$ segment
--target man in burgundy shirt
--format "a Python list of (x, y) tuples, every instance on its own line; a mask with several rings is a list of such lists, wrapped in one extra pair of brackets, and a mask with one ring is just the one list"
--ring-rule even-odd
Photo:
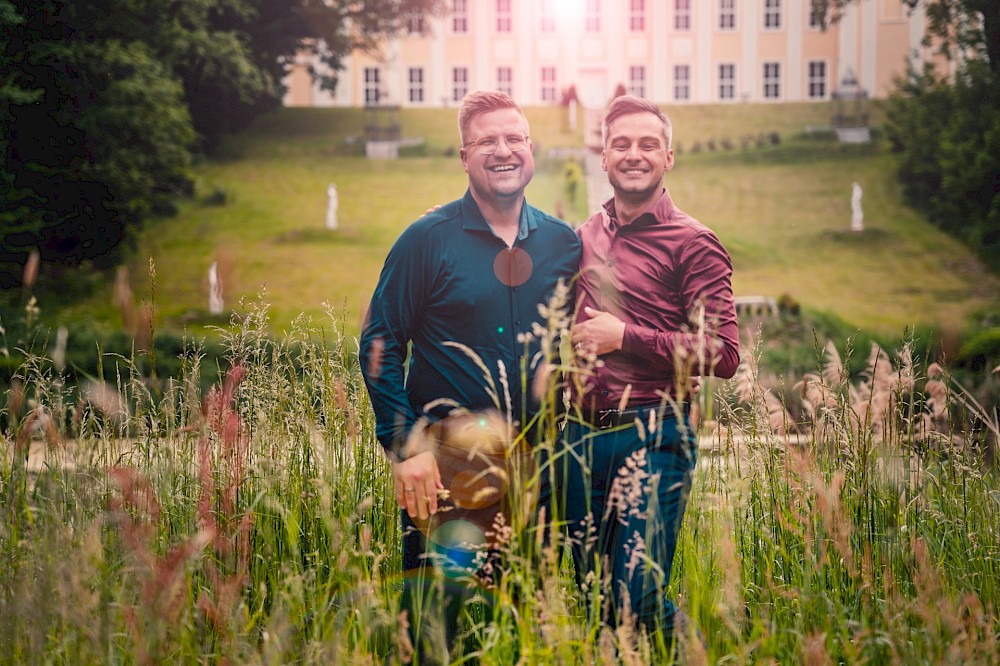
[(602, 164), (614, 191), (614, 197), (577, 230), (584, 248), (577, 291), (577, 320), (571, 336), (577, 356), (577, 371), (571, 377), (571, 415), (564, 434), (568, 448), (562, 457), (565, 510), (578, 578), (592, 600), (596, 580), (607, 586), (613, 606), (603, 619), (612, 624), (631, 616), (652, 631), (660, 628), (669, 639), (680, 613), (666, 595), (679, 528), (683, 517), (696, 459), (696, 438), (688, 418), (684, 393), (688, 378), (713, 375), (729, 379), (735, 373), (739, 358), (738, 330), (731, 284), (732, 265), (728, 253), (711, 230), (677, 208), (663, 184), (663, 175), (673, 167), (670, 121), (654, 103), (625, 95), (613, 101), (604, 120)]

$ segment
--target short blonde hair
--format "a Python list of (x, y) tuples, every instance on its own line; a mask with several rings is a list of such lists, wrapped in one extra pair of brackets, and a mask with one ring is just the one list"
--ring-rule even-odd
[(609, 106), (602, 124), (602, 143), (607, 144), (609, 127), (614, 121), (623, 116), (638, 113), (652, 113), (660, 120), (663, 127), (663, 135), (667, 149), (671, 148), (672, 136), (672, 127), (669, 118), (656, 104), (645, 99), (629, 95), (623, 95), (614, 99)]
[(461, 140), (465, 144), (465, 136), (469, 126), (474, 118), (482, 114), (502, 109), (514, 109), (524, 118), (527, 125), (527, 119), (523, 111), (510, 96), (505, 93), (490, 91), (475, 91), (465, 95), (460, 106), (458, 116), (458, 122)]

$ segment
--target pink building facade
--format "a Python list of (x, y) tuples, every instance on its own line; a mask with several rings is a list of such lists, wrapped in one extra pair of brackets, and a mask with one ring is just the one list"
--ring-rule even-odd
[(750, 103), (825, 101), (849, 73), (873, 97), (885, 97), (908, 63), (934, 59), (930, 49), (921, 45), (926, 19), (920, 6), (912, 13), (898, 0), (859, 0), (851, 5), (840, 22), (823, 31), (807, 0), (447, 0), (448, 12), (439, 18), (412, 19), (409, 34), (385, 43), (379, 56), (357, 52), (346, 59), (335, 93), (324, 91), (310, 80), (307, 58), (300, 59), (286, 79), (288, 106), (363, 106), (375, 104), (408, 107), (456, 106), (467, 91), (482, 89), (506, 90), (524, 106), (559, 104), (564, 90), (573, 85), (584, 106), (601, 107), (620, 83), (629, 92), (663, 104)]

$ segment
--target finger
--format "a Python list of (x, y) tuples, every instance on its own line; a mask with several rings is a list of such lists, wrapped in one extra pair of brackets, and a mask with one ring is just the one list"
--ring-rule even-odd
[(428, 498), (425, 487), (421, 486), (417, 488), (416, 495), (416, 504), (418, 511), (419, 518), (423, 521), (427, 520), (429, 516), (427, 506), (428, 508)]
[(427, 497), (427, 504), (429, 515), (435, 515), (438, 509), (437, 484), (430, 480), (425, 487), (425, 497)]
[(404, 489), (404, 499), (403, 504), (411, 518), (417, 518), (418, 516), (416, 494), (415, 489)]
[(588, 316), (593, 317), (594, 317), (601, 313), (601, 312), (592, 308), (588, 306), (585, 306), (585, 312)]

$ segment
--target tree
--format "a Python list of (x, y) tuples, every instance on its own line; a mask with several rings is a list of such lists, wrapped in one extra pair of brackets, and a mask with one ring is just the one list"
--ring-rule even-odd
[[(921, 70), (911, 69), (898, 83), (887, 104), (888, 119), (886, 129), (891, 148), (897, 157), (898, 174), (907, 202), (925, 214), (930, 221), (967, 242), (995, 270), (1000, 270), (1000, 0), (903, 0), (911, 8), (923, 1), (928, 19), (925, 44), (938, 43), (940, 52), (957, 61), (954, 75), (946, 78), (927, 64)], [(855, 0), (812, 0), (812, 9), (838, 21), (845, 7)]]
[[(28, 253), (36, 247), (49, 264), (76, 265), (85, 261), (108, 266), (118, 261), (122, 244), (149, 215), (171, 211), (175, 197), (193, 190), (188, 171), (195, 152), (281, 103), (281, 80), (291, 58), (300, 50), (312, 50), (335, 69), (354, 48), (373, 49), (386, 36), (401, 31), (412, 14), (439, 11), (443, 0), (0, 0), (0, 288), (16, 285)], [(326, 83), (336, 85), (335, 72)]]
[(126, 42), (101, 33), (99, 25), (105, 11), (117, 9), (86, 0), (68, 3), (51, 0), (13, 0), (7, 4), (4, 49), (0, 61), (11, 66), (14, 82), (0, 96), (0, 114), (5, 119), (0, 140), (4, 148), (0, 170), (0, 286), (16, 285), (24, 259), (36, 247), (45, 261), (74, 265), (88, 259), (100, 264), (113, 264), (128, 224), (147, 215), (188, 184), (186, 173), (191, 157), (189, 149), (194, 137), (180, 86), (140, 41)]
[[(1000, 0), (898, 0), (911, 10), (923, 3), (928, 19), (928, 29), (924, 39), (928, 44), (934, 39), (938, 40), (941, 52), (950, 58), (971, 52), (983, 57), (994, 74), (1000, 74)], [(811, 0), (811, 11), (820, 18), (823, 26), (840, 20), (846, 7), (859, 0)]]

